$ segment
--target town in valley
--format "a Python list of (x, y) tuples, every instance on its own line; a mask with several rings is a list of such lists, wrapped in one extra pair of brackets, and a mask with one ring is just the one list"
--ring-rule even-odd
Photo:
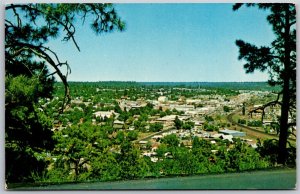
[[(94, 142), (84, 142), (88, 145), (97, 147), (99, 145), (108, 152), (121, 155), (123, 141), (129, 141), (135, 149), (139, 150), (139, 157), (145, 158), (154, 164), (166, 160), (173, 160), (172, 146), (183, 147), (192, 151), (195, 138), (207, 142), (211, 147), (211, 155), (218, 155), (219, 148), (225, 145), (228, 150), (234, 146), (237, 140), (254, 149), (257, 148), (257, 139), (277, 138), (278, 130), (277, 122), (280, 115), (280, 108), (276, 105), (263, 109), (263, 103), (276, 99), (277, 95), (264, 82), (254, 83), (230, 83), (234, 86), (226, 87), (227, 83), (223, 83), (224, 87), (211, 86), (203, 87), (201, 83), (189, 85), (184, 83), (163, 84), (130, 82), (72, 82), (70, 86), (72, 95), (71, 101), (62, 114), (55, 112), (62, 105), (63, 97), (63, 86), (60, 82), (56, 84), (58, 96), (52, 99), (45, 99), (42, 103), (44, 108), (53, 113), (53, 132), (60, 134), (63, 139), (68, 140), (78, 138), (76, 133), (69, 133), (70, 130), (79, 130), (75, 126), (82, 126), (84, 131), (91, 127), (97, 132), (103, 132), (106, 139), (106, 143), (101, 139), (94, 138)], [(84, 163), (78, 171), (89, 171), (92, 167), (88, 160), (82, 155), (77, 158), (78, 163)], [(75, 174), (75, 169), (70, 167), (69, 174)], [(295, 138), (290, 134), (290, 139), (295, 142)], [(257, 85), (261, 86), (263, 90), (257, 90)], [(53, 155), (52, 160), (58, 159)], [(164, 174), (163, 169), (158, 172)], [(294, 129), (291, 133), (296, 133)], [(67, 149), (68, 145), (63, 149)]]

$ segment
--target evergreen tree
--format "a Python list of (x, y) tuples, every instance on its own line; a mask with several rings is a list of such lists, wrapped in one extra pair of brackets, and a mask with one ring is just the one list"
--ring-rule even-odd
[[(278, 94), (277, 99), (264, 105), (263, 108), (277, 104), (281, 106), (281, 114), (279, 122), (280, 127), (279, 142), (278, 146), (279, 148), (277, 163), (285, 164), (288, 156), (287, 151), (287, 141), (289, 128), (296, 125), (295, 118), (296, 120), (296, 25), (296, 10), (295, 5), (286, 3), (266, 4), (257, 4), (249, 3), (245, 6), (252, 7), (258, 7), (259, 9), (268, 10), (269, 14), (267, 17), (268, 22), (272, 25), (275, 36), (275, 39), (270, 46), (263, 46), (259, 47), (241, 40), (237, 40), (236, 44), (239, 48), (239, 60), (243, 59), (247, 63), (243, 65), (247, 73), (252, 73), (256, 70), (264, 71), (268, 71), (270, 78), (268, 81), (270, 85), (274, 86), (277, 85), (281, 86), (281, 90)], [(239, 9), (243, 4), (234, 4), (233, 10)], [(289, 115), (290, 115), (293, 121), (288, 123)]]
[[(75, 19), (81, 19), (83, 23), (87, 20), (91, 23), (92, 30), (99, 34), (116, 30), (124, 30), (124, 23), (117, 14), (112, 4), (9, 4), (5, 9), (8, 16), (5, 20), (5, 105), (6, 116), (5, 119), (6, 124), (5, 129), (6, 174), (7, 182), (13, 182), (29, 180), (31, 174), (38, 172), (45, 168), (42, 153), (48, 153), (53, 147), (55, 142), (53, 142), (51, 128), (53, 119), (46, 115), (39, 101), (45, 98), (52, 98), (54, 79), (54, 75), (57, 75), (65, 86), (64, 95), (62, 102), (61, 113), (64, 109), (70, 99), (69, 86), (67, 80), (68, 75), (71, 71), (68, 63), (60, 61), (58, 55), (50, 48), (45, 45), (52, 38), (57, 38), (60, 33), (65, 33), (63, 37), (63, 41), (72, 41), (78, 50), (80, 50), (75, 38), (76, 28), (74, 24)], [(61, 70), (66, 67), (67, 68), (66, 75)]]
[(180, 129), (182, 127), (183, 123), (178, 117), (179, 116), (176, 116), (174, 122), (176, 129)]

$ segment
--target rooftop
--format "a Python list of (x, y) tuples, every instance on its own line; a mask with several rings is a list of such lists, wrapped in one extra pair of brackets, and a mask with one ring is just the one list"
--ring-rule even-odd
[(229, 134), (235, 136), (244, 136), (247, 134), (244, 132), (233, 130), (225, 129), (223, 130), (219, 130), (220, 133)]

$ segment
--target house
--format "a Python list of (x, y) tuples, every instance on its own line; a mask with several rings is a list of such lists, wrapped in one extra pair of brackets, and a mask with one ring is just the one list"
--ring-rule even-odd
[[(178, 119), (182, 121), (185, 121), (190, 119), (190, 116), (188, 115), (181, 115), (183, 116), (178, 116)], [(176, 117), (175, 116), (175, 118), (176, 118)], [(174, 118), (174, 120), (175, 120), (175, 119)]]
[(155, 163), (156, 162), (158, 161), (158, 158), (156, 157), (150, 157), (150, 160)]
[(124, 126), (124, 122), (123, 121), (115, 120), (113, 124), (113, 127), (117, 129), (122, 129)]
[(111, 111), (100, 111), (93, 113), (95, 116), (95, 117), (99, 117), (103, 119), (106, 117), (107, 118), (109, 118), (114, 115), (116, 115), (119, 113), (115, 113), (112, 109)]
[(148, 142), (149, 141), (145, 141), (141, 140), (143, 141), (139, 141), (139, 144), (147, 144)]
[(168, 100), (169, 99), (165, 96), (162, 96), (158, 97), (158, 102), (163, 103), (167, 102)]
[(177, 115), (168, 115), (161, 118), (158, 118), (157, 121), (159, 121), (165, 124), (168, 123), (173, 123), (174, 122)]
[(218, 139), (224, 134), (220, 134), (219, 133), (211, 135), (211, 138)]
[(231, 135), (226, 135), (222, 134), (220, 137), (220, 139), (226, 140), (230, 140), (228, 141), (233, 142), (232, 138), (234, 137)]
[(128, 129), (129, 131), (133, 131), (135, 129), (134, 126), (130, 126)]
[(277, 123), (274, 121), (268, 120), (264, 120), (263, 123), (263, 125), (267, 126), (265, 125), (271, 125), (273, 123)]

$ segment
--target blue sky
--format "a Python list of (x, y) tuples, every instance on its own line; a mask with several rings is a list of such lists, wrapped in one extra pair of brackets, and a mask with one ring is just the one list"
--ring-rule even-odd
[(117, 32), (96, 36), (87, 23), (82, 27), (78, 21), (76, 36), (75, 36), (82, 52), (78, 52), (72, 42), (65, 43), (58, 39), (48, 43), (58, 53), (62, 61), (68, 61), (72, 69), (72, 73), (68, 76), (70, 81), (106, 81), (110, 80), (125, 81), (176, 81), (180, 82), (189, 81), (266, 81), (268, 77), (267, 73), (256, 72), (252, 74), (244, 74), (243, 61), (238, 60), (238, 49), (234, 42), (238, 38), (259, 45), (268, 45), (274, 38), (271, 27), (266, 20), (267, 12), (253, 8), (242, 8), (236, 12), (232, 12), (232, 4), (199, 4), (115, 4), (116, 9), (127, 25), (125, 32)]

